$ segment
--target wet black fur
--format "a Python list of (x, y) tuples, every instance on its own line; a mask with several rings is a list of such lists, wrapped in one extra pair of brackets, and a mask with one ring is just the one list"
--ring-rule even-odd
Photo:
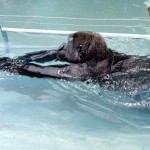
[[(100, 83), (112, 88), (125, 89), (131, 90), (132, 89), (137, 89), (134, 87), (139, 86), (142, 90), (142, 86), (146, 84), (150, 89), (150, 58), (145, 56), (146, 57), (134, 56), (128, 55), (116, 52), (108, 48), (105, 41), (102, 36), (97, 33), (91, 32), (77, 32), (72, 34), (68, 37), (68, 41), (60, 46), (57, 50), (35, 52), (19, 57), (15, 59), (5, 58), (0, 58), (0, 67), (1, 69), (33, 77), (45, 77), (71, 79), (82, 80), (86, 80), (91, 79), (96, 80)], [(48, 61), (55, 60), (71, 62), (69, 65), (55, 65), (43, 66), (32, 63), (34, 61), (42, 63)], [(106, 77), (109, 75), (109, 78)]]

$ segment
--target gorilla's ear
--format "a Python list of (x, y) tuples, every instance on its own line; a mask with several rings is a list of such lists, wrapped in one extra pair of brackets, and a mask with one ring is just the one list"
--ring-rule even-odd
[(79, 45), (78, 50), (78, 55), (82, 61), (83, 60), (86, 58), (86, 52), (83, 46), (84, 45)]
[(82, 47), (84, 46), (80, 45), (78, 47), (78, 54), (80, 58), (81, 58), (84, 53), (83, 48)]

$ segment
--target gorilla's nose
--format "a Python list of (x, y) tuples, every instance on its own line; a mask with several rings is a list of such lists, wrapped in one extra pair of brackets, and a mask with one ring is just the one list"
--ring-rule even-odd
[(58, 51), (60, 51), (65, 49), (67, 44), (65, 43), (61, 44), (58, 48)]

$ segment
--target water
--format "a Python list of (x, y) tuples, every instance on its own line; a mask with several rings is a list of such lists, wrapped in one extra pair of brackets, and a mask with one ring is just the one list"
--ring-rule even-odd
[[(47, 150), (71, 150), (78, 150), (83, 149), (90, 150), (92, 149), (99, 150), (148, 150), (150, 146), (149, 142), (150, 136), (150, 97), (148, 96), (140, 100), (133, 99), (129, 97), (123, 92), (111, 91), (101, 87), (97, 84), (92, 83), (88, 84), (84, 82), (76, 81), (70, 81), (51, 79), (41, 79), (15, 75), (4, 72), (0, 72), (0, 92), (1, 96), (0, 101), (0, 149), (5, 150), (14, 150), (27, 149), (34, 150), (38, 149)], [(126, 1), (121, 1), (117, 0), (113, 1), (101, 1), (95, 0), (91, 2), (83, 0), (81, 1), (74, 1), (70, 0), (60, 1), (57, 0), (53, 1), (44, 0), (46, 1), (33, 0), (19, 1), (0, 0), (0, 25), (4, 27), (34, 28), (41, 29), (76, 30), (88, 30), (106, 32), (135, 33), (150, 34), (149, 22), (144, 1), (140, 0)], [(66, 37), (52, 36), (42, 36), (23, 34), (9, 33), (9, 37), (11, 52), (7, 55), (11, 57), (22, 55), (26, 52), (42, 49), (49, 49), (57, 46), (66, 40)], [(109, 47), (128, 54), (146, 55), (150, 54), (150, 40), (120, 39), (106, 39), (106, 40)], [(0, 56), (6, 56), (2, 43), (2, 39), (0, 39)], [(88, 18), (94, 18), (99, 20), (86, 19)]]

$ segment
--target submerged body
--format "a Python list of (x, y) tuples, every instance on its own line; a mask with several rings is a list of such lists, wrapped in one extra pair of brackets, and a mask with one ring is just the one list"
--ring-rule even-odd
[[(78, 33), (71, 34), (68, 38), (68, 42), (61, 45), (57, 50), (49, 51), (44, 51), (32, 53), (19, 57), (15, 59), (3, 58), (0, 59), (0, 68), (7, 71), (12, 72), (16, 72), (20, 74), (35, 77), (43, 77), (62, 78), (67, 79), (86, 80), (91, 79), (98, 82), (102, 85), (112, 89), (122, 90), (125, 91), (129, 91), (133, 93), (131, 96), (136, 96), (139, 90), (146, 90), (150, 91), (150, 58), (145, 56), (145, 57), (127, 55), (113, 51), (107, 47), (106, 43), (102, 36), (97, 33), (91, 32), (76, 32)], [(68, 65), (57, 65), (43, 66), (32, 63), (32, 61), (41, 62), (50, 61), (54, 59), (61, 61), (66, 61), (71, 63)]]

